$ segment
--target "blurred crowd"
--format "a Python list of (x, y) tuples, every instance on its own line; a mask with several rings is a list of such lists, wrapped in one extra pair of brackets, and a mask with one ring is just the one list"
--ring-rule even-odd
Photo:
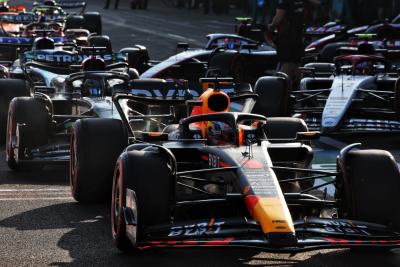
[[(392, 18), (396, 16), (400, 13), (400, 0), (307, 0), (309, 5), (308, 11), (307, 22), (309, 24), (319, 25), (328, 21), (339, 20), (344, 23), (350, 25), (358, 25), (370, 23), (377, 20), (383, 20), (387, 18)], [(271, 20), (275, 12), (279, 0), (173, 0), (177, 7), (198, 8), (202, 8), (204, 13), (213, 12), (218, 14), (229, 13), (230, 8), (236, 8), (243, 9), (245, 14), (252, 17), (261, 23), (265, 23)]]

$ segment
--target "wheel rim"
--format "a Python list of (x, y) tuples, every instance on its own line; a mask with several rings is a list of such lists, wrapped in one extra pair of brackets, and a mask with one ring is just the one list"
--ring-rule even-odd
[(119, 182), (120, 184), (120, 178), (118, 173), (117, 173), (114, 186), (112, 209), (113, 223), (113, 229), (114, 233), (117, 233), (119, 220), (120, 212), (120, 202), (121, 198), (120, 193), (120, 187)]
[(72, 140), (70, 150), (70, 179), (71, 189), (74, 196), (76, 192), (76, 188), (77, 170), (77, 164), (76, 145), (76, 139), (73, 133), (72, 138)]
[(14, 155), (12, 146), (13, 134), (13, 124), (12, 119), (13, 117), (11, 112), (8, 116), (7, 125), (6, 139), (7, 149), (6, 158), (7, 156), (7, 161), (10, 161), (14, 159)]

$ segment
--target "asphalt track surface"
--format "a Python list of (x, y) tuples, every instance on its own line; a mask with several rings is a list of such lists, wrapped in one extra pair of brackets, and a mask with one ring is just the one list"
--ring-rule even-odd
[[(400, 266), (400, 251), (385, 253), (356, 253), (345, 250), (330, 250), (302, 253), (296, 255), (263, 253), (258, 251), (246, 249), (216, 249), (155, 251), (137, 255), (124, 255), (114, 248), (110, 234), (109, 206), (99, 205), (80, 205), (71, 198), (66, 169), (61, 167), (46, 168), (43, 172), (15, 173), (9, 171), (5, 163), (4, 146), (0, 148), (0, 266), (172, 266), (176, 267), (219, 266)], [(206, 33), (233, 31), (233, 16), (204, 16), (198, 11), (179, 11), (164, 7), (161, 2), (157, 3), (150, 0), (150, 10), (131, 11), (127, 9), (127, 1), (121, 0), (121, 10), (117, 12), (112, 9), (105, 11), (103, 17), (104, 33), (111, 35), (115, 50), (136, 43), (147, 45), (152, 58), (161, 59), (174, 53), (176, 42), (188, 41), (193, 46), (204, 45), (204, 37)], [(336, 151), (342, 144), (338, 142), (328, 142), (330, 149), (317, 150), (316, 159), (327, 158), (317, 163), (333, 162)], [(89, 10), (102, 10), (102, 1), (89, 1)]]

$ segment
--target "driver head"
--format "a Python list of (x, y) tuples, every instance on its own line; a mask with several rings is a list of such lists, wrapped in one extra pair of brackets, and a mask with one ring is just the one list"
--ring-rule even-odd
[(103, 71), (106, 69), (106, 65), (103, 59), (91, 57), (89, 57), (82, 62), (82, 70), (85, 71)]
[(56, 1), (52, 0), (47, 0), (43, 2), (43, 5), (48, 6), (56, 6)]
[(40, 38), (36, 38), (33, 43), (32, 50), (42, 50), (51, 49), (55, 49), (54, 40), (50, 38), (46, 37), (38, 37)]

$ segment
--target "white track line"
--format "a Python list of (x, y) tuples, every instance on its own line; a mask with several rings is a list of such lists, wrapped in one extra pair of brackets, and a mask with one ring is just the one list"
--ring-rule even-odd
[(69, 196), (72, 194), (69, 192), (56, 192), (54, 193), (42, 193), (37, 194), (27, 193), (29, 194), (23, 193), (15, 193), (11, 194), (5, 193), (0, 193), (0, 198), (11, 197), (47, 197), (65, 196)]
[(73, 198), (71, 197), (51, 197), (45, 198), (47, 197), (43, 197), (39, 198), (0, 198), (0, 201), (5, 201), (3, 202), (10, 201), (32, 201), (49, 200), (73, 200)]
[(47, 189), (0, 189), (0, 193), (3, 192), (45, 192), (62, 191), (70, 191), (70, 189), (61, 189), (49, 188)]

